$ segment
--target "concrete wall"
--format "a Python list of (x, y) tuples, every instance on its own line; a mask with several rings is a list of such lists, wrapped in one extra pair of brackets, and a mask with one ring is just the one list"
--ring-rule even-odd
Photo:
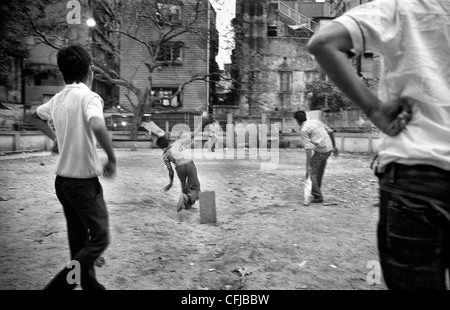
[[(340, 152), (345, 153), (375, 154), (378, 150), (379, 136), (378, 134), (366, 133), (334, 133), (336, 145)], [(301, 141), (299, 133), (289, 133), (287, 134), (283, 134), (283, 139), (285, 142), (289, 142), (289, 148), (303, 148), (303, 145)]]
[(334, 133), (335, 137), (337, 148), (343, 152), (356, 153), (366, 153), (373, 154), (377, 152), (378, 148), (379, 138), (379, 134), (365, 133)]
[[(0, 132), (0, 152), (25, 151), (33, 150), (42, 151), (50, 150), (52, 146), (52, 141), (41, 133), (37, 132), (26, 132), (13, 131), (9, 132)], [(338, 149), (343, 153), (354, 153), (375, 154), (378, 148), (379, 135), (371, 133), (335, 133), (335, 138)], [(117, 133), (111, 132), (113, 140), (113, 147), (118, 149), (122, 148), (133, 149), (149, 149), (155, 147), (152, 138), (146, 133), (141, 134), (138, 141), (132, 141), (129, 137), (129, 133), (121, 132)], [(299, 133), (284, 133), (282, 139), (284, 143), (280, 143), (280, 147), (284, 146), (292, 148), (303, 148)], [(208, 136), (206, 133), (203, 138), (205, 142), (208, 138)]]
[(117, 140), (113, 140), (113, 148), (118, 149), (128, 149), (132, 150), (143, 149), (150, 149), (154, 147), (154, 143), (151, 141), (135, 141)]
[(50, 150), (52, 146), (52, 141), (41, 133), (37, 132), (24, 132), (14, 131), (8, 132), (0, 132), (0, 152), (25, 151), (36, 150), (41, 151)]

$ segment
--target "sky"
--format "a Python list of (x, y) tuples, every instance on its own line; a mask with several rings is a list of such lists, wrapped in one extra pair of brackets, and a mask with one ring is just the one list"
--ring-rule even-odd
[(217, 29), (219, 33), (219, 51), (218, 55), (216, 59), (218, 63), (220, 68), (223, 69), (223, 64), (231, 62), (230, 57), (233, 46), (231, 29), (231, 21), (234, 17), (235, 13), (235, 0), (211, 0), (211, 3), (215, 10), (217, 15)]

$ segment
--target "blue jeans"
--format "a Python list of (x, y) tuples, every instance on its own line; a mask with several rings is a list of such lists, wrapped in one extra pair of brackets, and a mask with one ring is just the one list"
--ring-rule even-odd
[(380, 187), (380, 217), (378, 227), (378, 245), (381, 265), (384, 278), (388, 289), (399, 289), (442, 290), (446, 289), (446, 271), (450, 266), (450, 172), (435, 167), (422, 165), (408, 166), (397, 164), (390, 164), (384, 173), (378, 174)]
[(314, 199), (321, 200), (323, 199), (323, 195), (321, 189), (322, 182), (325, 169), (327, 162), (331, 152), (315, 152), (311, 158), (310, 167), (311, 165), (311, 176), (310, 174), (312, 185), (312, 190), (311, 192), (314, 198)]
[[(84, 290), (101, 290), (106, 289), (96, 280), (95, 273), (94, 264), (97, 259), (105, 250), (110, 243), (108, 214), (103, 195), (103, 190), (98, 178), (86, 179), (76, 179), (57, 176), (55, 182), (56, 194), (63, 208), (67, 224), (67, 229), (71, 260), (80, 262), (80, 275), (81, 285)], [(64, 268), (48, 283), (45, 289), (49, 289), (67, 290), (74, 289), (77, 285), (67, 283), (66, 276), (72, 269)]]

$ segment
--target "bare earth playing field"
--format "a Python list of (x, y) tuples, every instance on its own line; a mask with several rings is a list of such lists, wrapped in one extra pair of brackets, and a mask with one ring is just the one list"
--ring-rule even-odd
[[(99, 281), (112, 290), (337, 290), (385, 290), (385, 284), (369, 284), (367, 280), (370, 271), (369, 262), (378, 260), (376, 245), (376, 225), (378, 217), (377, 199), (378, 183), (370, 168), (371, 156), (343, 154), (338, 158), (330, 157), (324, 178), (323, 188), (325, 204), (302, 205), (305, 152), (300, 149), (281, 149), (278, 169), (262, 171), (259, 160), (196, 160), (202, 191), (216, 191), (217, 224), (201, 224), (198, 202), (195, 209), (176, 213), (176, 205), (180, 189), (177, 178), (171, 191), (167, 194), (160, 192), (168, 182), (168, 172), (161, 161), (161, 150), (115, 150), (118, 157), (118, 173), (114, 180), (101, 179), (110, 216), (111, 245), (103, 255), (106, 264), (96, 269)], [(54, 192), (54, 168), (58, 158), (45, 153), (0, 156), (0, 290), (40, 290), (69, 259), (64, 214)]]

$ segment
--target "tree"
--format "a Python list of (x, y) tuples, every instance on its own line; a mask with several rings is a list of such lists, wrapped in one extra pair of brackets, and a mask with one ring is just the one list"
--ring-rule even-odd
[[(242, 19), (235, 17), (232, 21), (232, 27), (231, 31), (233, 36), (235, 48), (232, 52), (232, 66), (231, 70), (232, 84), (232, 92), (234, 98), (246, 98), (246, 103), (241, 106), (243, 115), (254, 115), (259, 114), (262, 107), (274, 109), (264, 102), (267, 98), (267, 90), (271, 86), (260, 81), (267, 81), (262, 79), (263, 75), (267, 75), (270, 70), (269, 65), (264, 60), (264, 56), (259, 49), (249, 45), (245, 32), (245, 26)], [(262, 40), (258, 38), (257, 40), (262, 44)], [(244, 85), (249, 85), (248, 90)]]
[(11, 57), (23, 58), (27, 56), (27, 50), (23, 40), (24, 26), (17, 22), (18, 20), (18, 8), (17, 3), (13, 1), (9, 2), (4, 2), (2, 1), (0, 5), (0, 27), (1, 31), (0, 36), (0, 85), (5, 87), (9, 90), (13, 88), (14, 80), (15, 77), (11, 74)]
[[(200, 43), (210, 39), (210, 45), (217, 47), (218, 43), (214, 35), (206, 24), (209, 7), (207, 0), (148, 0), (134, 1), (130, 0), (114, 1), (84, 1), (82, 11), (92, 11), (98, 23), (97, 27), (88, 30), (84, 23), (72, 25), (67, 22), (68, 9), (62, 1), (52, 0), (24, 1), (12, 0), (20, 7), (20, 14), (28, 32), (33, 34), (41, 42), (58, 49), (73, 42), (84, 43), (93, 51), (100, 50), (109, 59), (122, 60), (121, 49), (121, 43), (124, 38), (138, 44), (143, 52), (141, 62), (146, 69), (148, 83), (144, 86), (137, 86), (132, 77), (124, 77), (113, 63), (109, 63), (105, 58), (94, 57), (94, 66), (95, 78), (99, 81), (123, 87), (134, 115), (133, 122), (132, 138), (136, 138), (138, 127), (142, 120), (145, 106), (153, 106), (154, 102), (175, 98), (190, 83), (197, 81), (204, 81), (208, 83), (215, 83), (221, 77), (216, 71), (209, 74), (194, 74), (188, 79), (179, 85), (177, 91), (169, 95), (162, 94), (152, 97), (153, 77), (156, 69), (166, 64), (166, 59), (161, 56), (168, 51), (167, 47), (172, 46), (185, 35), (195, 36)], [(171, 60), (175, 65), (178, 60), (175, 56)], [(93, 41), (85, 40), (90, 37)]]
[(354, 107), (353, 103), (333, 84), (327, 81), (321, 79), (317, 79), (306, 83), (306, 92), (309, 96), (310, 101), (309, 104), (310, 110), (336, 110)]

